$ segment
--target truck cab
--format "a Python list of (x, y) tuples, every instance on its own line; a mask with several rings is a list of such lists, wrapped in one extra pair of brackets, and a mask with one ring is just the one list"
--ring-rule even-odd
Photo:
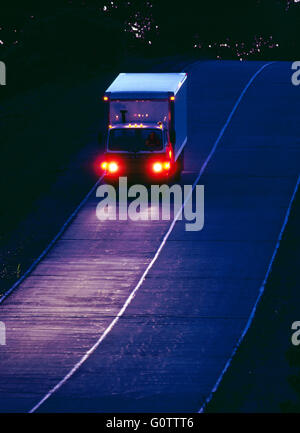
[(121, 176), (136, 174), (150, 176), (160, 176), (169, 177), (174, 170), (175, 165), (173, 148), (169, 138), (168, 131), (161, 125), (150, 123), (146, 125), (141, 123), (133, 124), (130, 123), (126, 124), (117, 124), (110, 127), (107, 136), (105, 145), (106, 149), (102, 166), (108, 176), (116, 175)]

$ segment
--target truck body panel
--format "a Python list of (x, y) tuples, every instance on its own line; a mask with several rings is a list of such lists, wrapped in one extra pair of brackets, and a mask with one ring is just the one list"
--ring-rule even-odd
[(153, 122), (157, 123), (157, 119), (161, 120), (167, 127), (169, 108), (169, 103), (168, 99), (160, 100), (127, 100), (124, 99), (120, 100), (110, 100), (109, 107), (109, 124), (113, 125), (118, 124), (122, 122), (122, 111), (125, 116), (124, 123), (153, 123)]

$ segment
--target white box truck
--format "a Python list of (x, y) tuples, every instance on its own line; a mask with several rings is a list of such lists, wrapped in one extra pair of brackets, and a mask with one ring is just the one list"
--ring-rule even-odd
[(165, 178), (180, 174), (183, 168), (184, 148), (187, 142), (187, 73), (120, 73), (105, 92), (103, 99), (107, 105), (107, 112), (108, 126), (105, 141), (105, 152), (100, 164), (105, 176), (110, 177), (129, 176), (133, 174), (143, 175), (149, 178)]

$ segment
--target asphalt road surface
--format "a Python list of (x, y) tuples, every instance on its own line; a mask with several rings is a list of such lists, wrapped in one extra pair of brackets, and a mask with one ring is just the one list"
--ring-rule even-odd
[(189, 114), (188, 143), (185, 150), (185, 170), (181, 183), (191, 185), (196, 179), (205, 189), (205, 224), (200, 232), (185, 231), (185, 221), (99, 221), (94, 210), (99, 202), (94, 191), (60, 238), (30, 274), (0, 305), (0, 319), (6, 325), (6, 345), (0, 346), (0, 412), (195, 412), (200, 409), (219, 379), (250, 318), (270, 265), (298, 179), (300, 162), (299, 116), (300, 106), (299, 89), (291, 84), (291, 63), (277, 62), (262, 68), (267, 62), (248, 62), (220, 61), (195, 63), (188, 68), (189, 92)]

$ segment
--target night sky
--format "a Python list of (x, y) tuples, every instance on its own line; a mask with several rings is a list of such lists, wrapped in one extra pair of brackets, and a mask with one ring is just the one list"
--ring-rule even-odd
[(1, 4), (0, 19), (0, 59), (5, 62), (14, 89), (34, 81), (65, 74), (69, 71), (84, 67), (86, 71), (96, 71), (105, 68), (117, 70), (123, 59), (133, 55), (137, 57), (161, 57), (171, 55), (187, 55), (205, 59), (272, 60), (295, 60), (300, 50), (300, 35), (297, 30), (300, 19), (300, 2), (295, 0), (192, 1), (154, 0), (84, 0), (54, 0), (50, 2), (32, 1), (3, 0)]

